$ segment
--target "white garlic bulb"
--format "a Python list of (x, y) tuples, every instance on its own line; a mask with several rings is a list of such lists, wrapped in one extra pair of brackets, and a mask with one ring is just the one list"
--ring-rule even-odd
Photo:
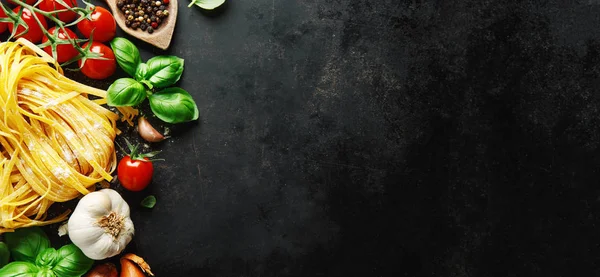
[(71, 240), (88, 257), (95, 260), (99, 260), (115, 256), (121, 252), (132, 239), (134, 232), (134, 225), (130, 218), (130, 211), (129, 206), (120, 195), (119, 193), (111, 189), (103, 189), (98, 191), (89, 193), (80, 200), (68, 222), (68, 233)]

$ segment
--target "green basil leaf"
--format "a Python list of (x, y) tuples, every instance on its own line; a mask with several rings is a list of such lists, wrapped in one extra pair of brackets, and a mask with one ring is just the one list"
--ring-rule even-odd
[(58, 255), (57, 251), (53, 248), (46, 248), (39, 253), (36, 258), (35, 264), (40, 267), (53, 266), (58, 260)]
[(73, 244), (69, 244), (60, 248), (57, 252), (58, 259), (57, 262), (52, 269), (57, 276), (66, 277), (74, 276), (72, 277), (78, 277), (82, 275), (88, 271), (93, 266), (94, 261), (86, 256), (78, 247)]
[(152, 83), (154, 87), (159, 88), (163, 88), (175, 84), (180, 78), (182, 74), (184, 67), (184, 60), (178, 57), (174, 56), (156, 56), (148, 60), (147, 64), (148, 66), (148, 70), (146, 75), (146, 79)]
[[(37, 277), (58, 277), (51, 269), (47, 268), (39, 268), (39, 270), (36, 276)], [(74, 276), (77, 277), (81, 277), (79, 276)], [(65, 276), (68, 277), (70, 276)]]
[(140, 63), (137, 68), (135, 72), (135, 79), (140, 82), (146, 79), (146, 76), (148, 72), (148, 65), (145, 63)]
[(143, 102), (146, 97), (145, 89), (143, 85), (135, 80), (130, 78), (122, 78), (117, 80), (108, 88), (107, 93), (107, 104), (110, 106), (134, 106), (138, 105)]
[(194, 4), (203, 9), (210, 10), (214, 9), (222, 5), (225, 1), (226, 0), (192, 0), (188, 7), (190, 7)]
[(0, 268), (8, 264), (10, 256), (10, 252), (8, 247), (6, 243), (2, 242), (0, 242)]
[(14, 232), (5, 234), (6, 242), (10, 250), (13, 260), (34, 263), (38, 254), (50, 247), (50, 241), (44, 232), (39, 227), (33, 227), (27, 228), (18, 229)]
[(112, 49), (114, 53), (116, 60), (119, 65), (125, 72), (131, 76), (135, 76), (136, 70), (138, 66), (141, 62), (139, 51), (135, 45), (130, 41), (124, 38), (120, 37), (115, 37), (110, 43)]
[(144, 198), (141, 203), (141, 206), (147, 208), (153, 208), (155, 205), (157, 201), (155, 196), (151, 195)]
[(168, 88), (153, 94), (149, 96), (151, 111), (160, 119), (168, 123), (177, 123), (195, 120), (199, 117), (199, 111), (191, 95), (181, 88), (173, 87), (172, 88)]
[(31, 263), (22, 261), (15, 261), (17, 262), (12, 262), (1, 268), (0, 269), (0, 276), (5, 277), (37, 277), (39, 272), (40, 271), (38, 267)]

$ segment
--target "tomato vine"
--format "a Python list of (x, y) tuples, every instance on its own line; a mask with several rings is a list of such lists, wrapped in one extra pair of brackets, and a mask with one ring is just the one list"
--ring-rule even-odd
[[(17, 11), (10, 9), (5, 3), (0, 3), (0, 7), (5, 15), (5, 17), (0, 17), (0, 24), (7, 24), (12, 26), (8, 40), (13, 40), (28, 33), (34, 28), (39, 28), (43, 34), (43, 42), (36, 45), (41, 48), (50, 47), (52, 56), (57, 60), (58, 55), (57, 48), (61, 45), (70, 45), (79, 53), (74, 57), (60, 64), (64, 66), (80, 60), (93, 59), (103, 59), (100, 54), (91, 52), (88, 47), (79, 45), (87, 41), (90, 46), (93, 39), (93, 34), (91, 34), (89, 39), (82, 39), (63, 35), (72, 32), (68, 32), (68, 27), (75, 26), (80, 22), (84, 20), (91, 20), (91, 15), (95, 9), (94, 5), (84, 0), (85, 7), (70, 6), (63, 0), (52, 0), (57, 4), (64, 8), (46, 11), (40, 8), (40, 4), (47, 0), (39, 0), (33, 4), (29, 4), (25, 1), (17, 0), (10, 1), (19, 7)], [(39, 15), (33, 17), (36, 26), (30, 26), (23, 18), (23, 14), (24, 9), (28, 10), (34, 15)], [(58, 15), (65, 12), (72, 12), (77, 15), (74, 21), (70, 22), (66, 22), (61, 20)], [(50, 32), (45, 27), (41, 20), (46, 20), (53, 23), (55, 28), (61, 31)], [(44, 17), (41, 19), (37, 17), (42, 16)]]

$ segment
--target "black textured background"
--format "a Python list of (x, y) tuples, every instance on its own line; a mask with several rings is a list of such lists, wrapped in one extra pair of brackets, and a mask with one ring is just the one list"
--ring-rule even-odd
[[(186, 66), (180, 86), (189, 91), (197, 101), (201, 114), (199, 122), (172, 127), (173, 137), (152, 148), (164, 150), (152, 186), (141, 194), (127, 194), (137, 231), (132, 247), (151, 264), (157, 276), (461, 276), (600, 276), (600, 193), (598, 183), (600, 103), (597, 90), (600, 85), (600, 0), (565, 1), (536, 1), (302, 0), (232, 0), (215, 12), (204, 12), (181, 1), (177, 27), (170, 51), (162, 52), (140, 42), (144, 58), (163, 53), (184, 57)], [(136, 205), (147, 194), (157, 195), (158, 204), (151, 212)]]

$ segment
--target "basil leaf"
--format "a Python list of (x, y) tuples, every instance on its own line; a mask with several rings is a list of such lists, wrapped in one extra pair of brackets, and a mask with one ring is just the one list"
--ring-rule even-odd
[(184, 60), (178, 57), (174, 56), (156, 56), (148, 60), (147, 64), (148, 66), (148, 70), (145, 78), (157, 88), (163, 88), (175, 84), (180, 78), (182, 74), (184, 67)]
[(5, 242), (0, 242), (0, 268), (8, 264), (10, 256), (10, 252), (8, 247)]
[(135, 80), (140, 81), (145, 80), (148, 72), (148, 65), (145, 63), (140, 63), (137, 68), (135, 72)]
[(37, 277), (39, 272), (40, 271), (38, 267), (31, 263), (22, 261), (15, 261), (17, 262), (12, 262), (8, 264), (0, 269), (0, 276), (7, 277)]
[(6, 242), (10, 250), (13, 260), (34, 263), (38, 254), (44, 250), (50, 247), (50, 241), (44, 232), (39, 227), (32, 227), (30, 228), (26, 228), (18, 229), (14, 232), (5, 234)]
[(177, 123), (195, 120), (199, 117), (199, 111), (191, 95), (181, 88), (171, 87), (173, 88), (168, 88), (153, 94), (149, 98), (151, 110), (160, 119), (168, 123)]
[(141, 62), (139, 51), (135, 45), (130, 41), (124, 38), (120, 37), (115, 37), (110, 43), (112, 49), (114, 53), (116, 60), (119, 65), (125, 72), (131, 76), (135, 76), (136, 70), (138, 66)]
[(135, 106), (143, 102), (146, 97), (145, 89), (143, 85), (135, 80), (130, 78), (122, 78), (117, 80), (108, 88), (107, 93), (107, 104), (110, 106)]
[(93, 266), (94, 261), (86, 256), (78, 247), (73, 244), (69, 244), (60, 248), (57, 252), (58, 259), (56, 263), (52, 269), (56, 276), (67, 277), (73, 276), (74, 277), (78, 277), (82, 275), (88, 271)]
[(214, 9), (222, 5), (225, 1), (226, 0), (192, 0), (188, 7), (190, 7), (194, 4), (203, 9), (210, 10)]
[(152, 208), (155, 206), (156, 202), (157, 201), (155, 196), (151, 195), (143, 199), (141, 203), (141, 206), (147, 208)]
[(53, 248), (48, 248), (43, 250), (37, 255), (36, 259), (35, 264), (40, 267), (52, 266), (57, 262), (58, 254), (57, 256), (57, 251)]

